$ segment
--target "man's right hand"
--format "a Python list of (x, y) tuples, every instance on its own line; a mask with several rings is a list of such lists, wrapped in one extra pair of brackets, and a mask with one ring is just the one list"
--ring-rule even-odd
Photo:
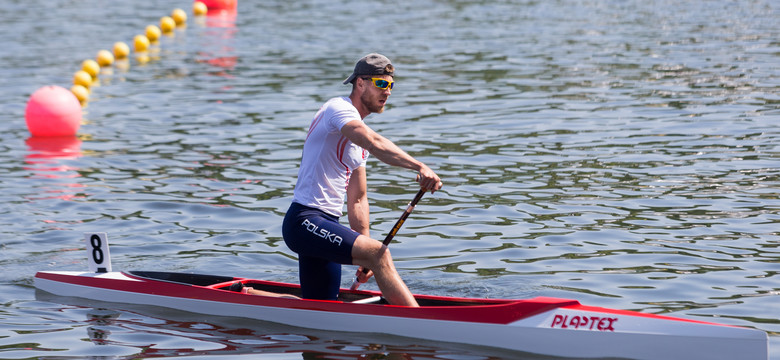
[(425, 191), (430, 191), (432, 194), (436, 191), (440, 189), (443, 185), (438, 175), (435, 174), (428, 166), (423, 164), (422, 168), (419, 172), (417, 176), (416, 180)]

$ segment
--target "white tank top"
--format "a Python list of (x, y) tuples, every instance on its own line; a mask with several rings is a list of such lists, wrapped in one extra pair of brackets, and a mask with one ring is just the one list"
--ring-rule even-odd
[(304, 144), (302, 158), (294, 193), (293, 201), (303, 205), (319, 209), (331, 215), (342, 216), (344, 200), (352, 171), (361, 166), (365, 166), (369, 154), (366, 150), (354, 144), (339, 132), (345, 124), (351, 121), (362, 121), (360, 115), (348, 97), (337, 97), (326, 102), (316, 114), (310, 126), (308, 134)]

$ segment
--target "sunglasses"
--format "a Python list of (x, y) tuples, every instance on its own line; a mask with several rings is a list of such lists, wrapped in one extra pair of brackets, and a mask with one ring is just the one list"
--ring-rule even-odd
[(380, 89), (384, 90), (388, 89), (392, 90), (394, 86), (394, 81), (389, 81), (384, 79), (378, 78), (364, 78), (364, 80), (371, 80), (374, 86)]

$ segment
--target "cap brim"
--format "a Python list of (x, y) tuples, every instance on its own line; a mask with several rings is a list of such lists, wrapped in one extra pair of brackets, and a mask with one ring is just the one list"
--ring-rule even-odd
[(343, 84), (348, 84), (352, 82), (357, 76), (355, 73), (352, 73), (347, 79), (343, 81)]

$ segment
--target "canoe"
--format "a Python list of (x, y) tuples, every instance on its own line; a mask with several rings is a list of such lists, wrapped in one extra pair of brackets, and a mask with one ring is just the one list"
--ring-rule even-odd
[(171, 272), (139, 271), (109, 272), (40, 271), (35, 276), (35, 287), (58, 296), (79, 297), (98, 301), (160, 306), (210, 315), (241, 317), (321, 330), (378, 333), (430, 340), (493, 347), (543, 355), (582, 358), (675, 359), (768, 359), (768, 335), (761, 330), (672, 317), (584, 305), (575, 300), (547, 297), (513, 300), (466, 298), (415, 295), (420, 308), (387, 305), (378, 292), (342, 289), (338, 301), (307, 300), (255, 295), (234, 291), (244, 286), (279, 294), (300, 295), (300, 286), (292, 284), (235, 277)]

